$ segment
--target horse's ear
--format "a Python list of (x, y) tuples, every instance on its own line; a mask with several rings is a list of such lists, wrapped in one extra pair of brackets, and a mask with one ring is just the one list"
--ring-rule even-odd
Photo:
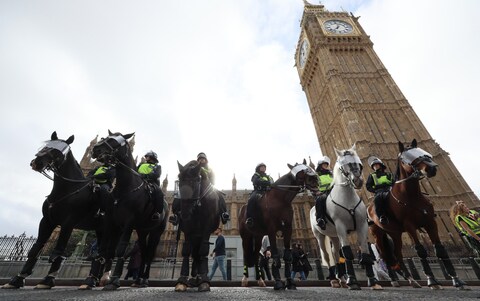
[(51, 136), (51, 140), (58, 140), (57, 134), (56, 131), (54, 131)]
[(307, 162), (305, 158), (303, 160), (303, 165), (307, 165)]
[(74, 140), (74, 135), (72, 135), (65, 141), (67, 144), (71, 144)]
[(135, 135), (135, 133), (131, 133), (132, 134), (121, 135), (127, 140), (131, 138), (131, 137)]
[(404, 150), (405, 149), (403, 143), (399, 141), (398, 144), (399, 146), (399, 150), (401, 154)]
[(290, 165), (292, 164), (287, 163), (287, 165), (291, 171), (291, 169), (295, 166)]
[(351, 148), (352, 151), (356, 152), (356, 141)]
[(417, 147), (417, 143), (416, 139), (413, 139), (411, 145), (412, 148), (416, 148)]
[(343, 155), (342, 152), (335, 147), (334, 146), (335, 153), (337, 154), (337, 158), (339, 156), (341, 156)]
[(109, 136), (113, 135), (113, 134), (108, 128), (108, 132)]
[(178, 167), (180, 172), (182, 172), (184, 170), (184, 166), (181, 165), (177, 159), (177, 161)]

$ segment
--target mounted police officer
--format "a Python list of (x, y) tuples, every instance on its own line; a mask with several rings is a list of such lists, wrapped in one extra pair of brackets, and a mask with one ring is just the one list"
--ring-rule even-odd
[[(200, 174), (202, 180), (207, 179), (213, 186), (215, 183), (215, 177), (212, 169), (208, 165), (208, 160), (206, 154), (201, 151), (197, 156), (197, 161), (201, 167)], [(221, 213), (220, 215), (222, 223), (225, 224), (230, 220), (230, 216), (228, 212), (225, 200), (224, 195), (220, 190), (215, 189), (219, 198), (219, 208)], [(178, 225), (179, 221), (178, 215), (180, 210), (180, 199), (174, 198), (172, 205), (172, 214), (169, 218), (169, 222), (174, 225)]]
[(264, 163), (260, 163), (255, 167), (255, 172), (252, 177), (251, 180), (253, 184), (254, 189), (251, 194), (247, 204), (246, 217), (246, 222), (245, 222), (247, 226), (252, 227), (254, 223), (252, 215), (253, 215), (253, 211), (257, 201), (263, 196), (266, 191), (270, 189), (272, 184), (273, 184), (273, 180), (270, 176), (266, 174), (266, 166)]
[(326, 230), (326, 200), (328, 196), (332, 189), (333, 175), (332, 171), (329, 168), (330, 162), (330, 158), (327, 156), (325, 156), (319, 160), (316, 170), (319, 180), (319, 188), (320, 194), (316, 198), (316, 202), (315, 206), (316, 212), (316, 218), (317, 224), (322, 230)]
[(392, 173), (386, 171), (386, 166), (381, 160), (373, 156), (368, 159), (368, 163), (374, 171), (369, 176), (366, 183), (366, 189), (371, 192), (375, 194), (374, 198), (375, 212), (381, 224), (385, 225), (389, 223), (389, 221), (386, 215), (386, 204), (388, 196), (391, 186), (393, 186), (394, 180)]
[(158, 163), (158, 158), (156, 152), (150, 151), (145, 154), (143, 162), (137, 168), (138, 172), (148, 184), (149, 184), (153, 191), (151, 193), (152, 203), (154, 207), (155, 212), (152, 216), (152, 220), (159, 220), (161, 217), (161, 213), (158, 208), (161, 208), (163, 200), (157, 197), (155, 190), (160, 189), (160, 185), (161, 167)]
[(103, 164), (89, 172), (88, 176), (92, 177), (94, 181), (94, 188), (95, 196), (98, 197), (100, 205), (99, 211), (97, 212), (96, 216), (103, 215), (106, 205), (110, 196), (109, 193), (111, 192), (116, 174), (115, 167), (110, 164)]

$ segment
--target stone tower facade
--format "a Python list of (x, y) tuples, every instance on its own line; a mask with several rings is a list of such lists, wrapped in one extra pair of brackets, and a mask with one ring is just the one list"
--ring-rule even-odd
[[(438, 225), (442, 241), (453, 247), (461, 243), (454, 227), (448, 216), (448, 211), (455, 201), (462, 200), (471, 208), (479, 206), (478, 199), (450, 159), (449, 154), (433, 139), (412, 108), (373, 49), (373, 43), (358, 21), (359, 18), (345, 12), (330, 12), (322, 5), (313, 5), (304, 0), (304, 11), (301, 23), (301, 31), (295, 55), (295, 59), (301, 85), (306, 95), (322, 152), (331, 158), (335, 158), (334, 147), (341, 149), (348, 148), (356, 143), (357, 151), (365, 167), (365, 178), (371, 170), (367, 163), (367, 157), (374, 155), (382, 159), (391, 171), (395, 171), (398, 151), (398, 142), (409, 143), (415, 138), (420, 147), (433, 155), (433, 160), (440, 165), (435, 178), (421, 180), (422, 191), (428, 194), (436, 209)], [(372, 195), (364, 189), (360, 193), (364, 200), (370, 200)], [(404, 242), (411, 245), (409, 238), (405, 237)]]

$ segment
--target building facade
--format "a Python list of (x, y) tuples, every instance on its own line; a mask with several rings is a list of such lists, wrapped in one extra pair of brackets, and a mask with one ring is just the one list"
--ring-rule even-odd
[[(331, 158), (335, 158), (334, 148), (347, 149), (355, 143), (359, 155), (365, 167), (365, 178), (371, 170), (367, 163), (368, 156), (375, 155), (383, 160), (391, 172), (396, 169), (398, 149), (398, 142), (409, 143), (415, 138), (419, 146), (433, 155), (433, 160), (440, 165), (436, 177), (421, 180), (422, 191), (428, 194), (435, 207), (441, 240), (453, 248), (462, 244), (449, 217), (449, 209), (456, 201), (463, 200), (471, 209), (479, 206), (477, 197), (465, 181), (451, 160), (448, 153), (433, 139), (412, 108), (373, 49), (373, 43), (355, 16), (346, 12), (330, 12), (322, 5), (314, 5), (304, 1), (304, 11), (300, 25), (301, 29), (295, 57), (300, 83), (306, 95), (315, 127), (319, 144), (323, 153)], [(364, 188), (360, 193), (364, 201), (371, 199), (372, 195)], [(409, 249), (412, 242), (405, 234), (404, 241)], [(428, 245), (430, 241), (421, 233), (422, 240)]]

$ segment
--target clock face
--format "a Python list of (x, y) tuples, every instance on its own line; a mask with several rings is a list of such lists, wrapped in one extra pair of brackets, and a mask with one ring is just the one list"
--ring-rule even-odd
[(299, 64), (300, 68), (303, 68), (305, 65), (307, 57), (309, 45), (307, 40), (305, 39), (304, 39), (300, 48), (298, 61), (299, 59)]
[(331, 33), (340, 34), (346, 34), (350, 33), (354, 30), (353, 29), (352, 25), (344, 21), (338, 20), (328, 20), (324, 22), (324, 26), (327, 31)]

